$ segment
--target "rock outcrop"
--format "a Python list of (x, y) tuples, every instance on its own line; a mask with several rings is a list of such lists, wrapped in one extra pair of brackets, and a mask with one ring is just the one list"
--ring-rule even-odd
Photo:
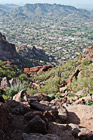
[(50, 70), (54, 67), (56, 66), (54, 65), (48, 65), (44, 66), (40, 66), (29, 68), (24, 68), (24, 72), (27, 74), (31, 74), (35, 73), (36, 74), (40, 74)]
[(45, 55), (45, 51), (41, 49), (38, 49), (34, 46), (30, 48), (26, 46), (28, 45), (23, 45), (19, 47), (18, 46), (18, 51), (20, 54), (20, 55), (29, 57), (30, 58), (39, 57), (43, 55), (44, 56)]
[(0, 84), (1, 89), (7, 89), (5, 88), (10, 87), (10, 84), (7, 78), (5, 76), (1, 81), (1, 86)]
[(8, 60), (16, 57), (17, 52), (16, 51), (15, 45), (11, 43), (10, 43), (7, 41), (5, 36), (0, 33), (0, 59), (4, 60)]
[(60, 85), (59, 90), (60, 92), (64, 92), (65, 91), (67, 87), (65, 87), (71, 83), (73, 78), (75, 77), (77, 80), (78, 75), (80, 72), (80, 70), (76, 70), (73, 74), (72, 72), (72, 75), (69, 75), (71, 76), (67, 79)]

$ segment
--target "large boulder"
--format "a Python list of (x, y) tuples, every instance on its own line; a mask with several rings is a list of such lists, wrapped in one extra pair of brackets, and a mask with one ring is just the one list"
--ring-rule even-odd
[(47, 120), (46, 122), (44, 118), (43, 120), (43, 115), (41, 119), (41, 116), (38, 114), (34, 116), (28, 123), (25, 127), (26, 132), (29, 133), (37, 133), (46, 134), (48, 129)]
[(57, 110), (58, 112), (58, 114), (57, 119), (58, 119), (60, 123), (65, 123), (68, 119), (68, 113), (67, 109), (63, 106), (63, 104), (66, 100), (67, 99), (63, 99), (59, 98), (60, 99), (57, 98), (53, 100), (52, 100), (49, 105), (50, 107)]
[(69, 117), (68, 122), (72, 123), (77, 124), (82, 127), (86, 127), (88, 129), (93, 131), (93, 106), (81, 105), (75, 105), (67, 107), (68, 113), (69, 111), (68, 115), (69, 113)]
[(14, 100), (18, 102), (27, 102), (27, 96), (28, 96), (26, 92), (27, 91), (21, 90), (20, 92), (13, 96), (13, 100)]
[(70, 131), (67, 124), (63, 124), (52, 122), (50, 122), (49, 125), (48, 133), (50, 134), (54, 134), (60, 137), (61, 139), (62, 140), (76, 140), (72, 134), (72, 133), (71, 129)]
[(1, 89), (7, 89), (5, 88), (10, 87), (10, 84), (7, 78), (5, 77), (4, 77), (1, 82)]
[(13, 114), (20, 115), (24, 115), (30, 111), (30, 107), (19, 102), (12, 100), (8, 100), (7, 103), (7, 107), (10, 113), (11, 112)]

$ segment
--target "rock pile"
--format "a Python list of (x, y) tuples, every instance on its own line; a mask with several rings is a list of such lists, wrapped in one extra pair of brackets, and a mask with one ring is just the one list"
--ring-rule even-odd
[(35, 96), (30, 96), (23, 90), (17, 94), (13, 97), (13, 100), (5, 100), (0, 98), (0, 136), (1, 140), (42, 140), (92, 140), (93, 138), (93, 106), (80, 105), (74, 104), (76, 105), (63, 106), (62, 100), (61, 98), (53, 99), (52, 99), (48, 96), (44, 94), (39, 93), (34, 95)]

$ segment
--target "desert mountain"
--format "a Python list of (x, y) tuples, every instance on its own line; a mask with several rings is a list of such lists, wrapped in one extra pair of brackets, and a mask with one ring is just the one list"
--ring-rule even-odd
[(56, 16), (55, 17), (59, 16), (63, 18), (65, 17), (65, 18), (69, 16), (67, 15), (71, 16), (75, 16), (74, 17), (79, 15), (79, 17), (88, 18), (89, 18), (89, 12), (86, 10), (84, 10), (78, 9), (72, 6), (59, 5), (55, 4), (51, 5), (52, 4), (26, 4), (25, 6), (21, 7), (20, 6), (17, 10), (16, 8), (15, 16), (21, 15), (23, 16), (24, 14), (25, 18), (30, 18), (34, 15), (35, 16), (42, 16), (40, 15), (45, 16), (54, 16), (52, 17)]
[(55, 19), (57, 20), (58, 18), (59, 17), (63, 19), (64, 20), (68, 20), (72, 18), (74, 20), (78, 18), (82, 18), (86, 19), (90, 18), (90, 12), (86, 11), (88, 10), (78, 9), (72, 6), (69, 6), (57, 4), (41, 4), (37, 3), (39, 4), (27, 4), (23, 6), (19, 7), (15, 5), (0, 5), (0, 15), (5, 15), (10, 17), (10, 18), (14, 17), (13, 18), (21, 20), (24, 19), (31, 19), (29, 20), (33, 19), (33, 17), (36, 19), (40, 18), (43, 19), (43, 18), (47, 19), (47, 15), (51, 20), (51, 16)]

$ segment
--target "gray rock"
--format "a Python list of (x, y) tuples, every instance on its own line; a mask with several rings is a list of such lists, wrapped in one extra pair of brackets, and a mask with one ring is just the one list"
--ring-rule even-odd
[(26, 97), (28, 96), (26, 92), (23, 90), (20, 91), (20, 92), (13, 96), (13, 100), (17, 101), (18, 102), (27, 102), (28, 98)]
[(31, 119), (25, 127), (24, 130), (28, 133), (37, 133), (46, 134), (48, 129), (48, 126), (45, 120), (44, 120), (38, 115), (37, 115), (32, 119)]
[(7, 89), (5, 88), (10, 87), (10, 85), (8, 79), (5, 77), (4, 77), (1, 82), (1, 89)]

